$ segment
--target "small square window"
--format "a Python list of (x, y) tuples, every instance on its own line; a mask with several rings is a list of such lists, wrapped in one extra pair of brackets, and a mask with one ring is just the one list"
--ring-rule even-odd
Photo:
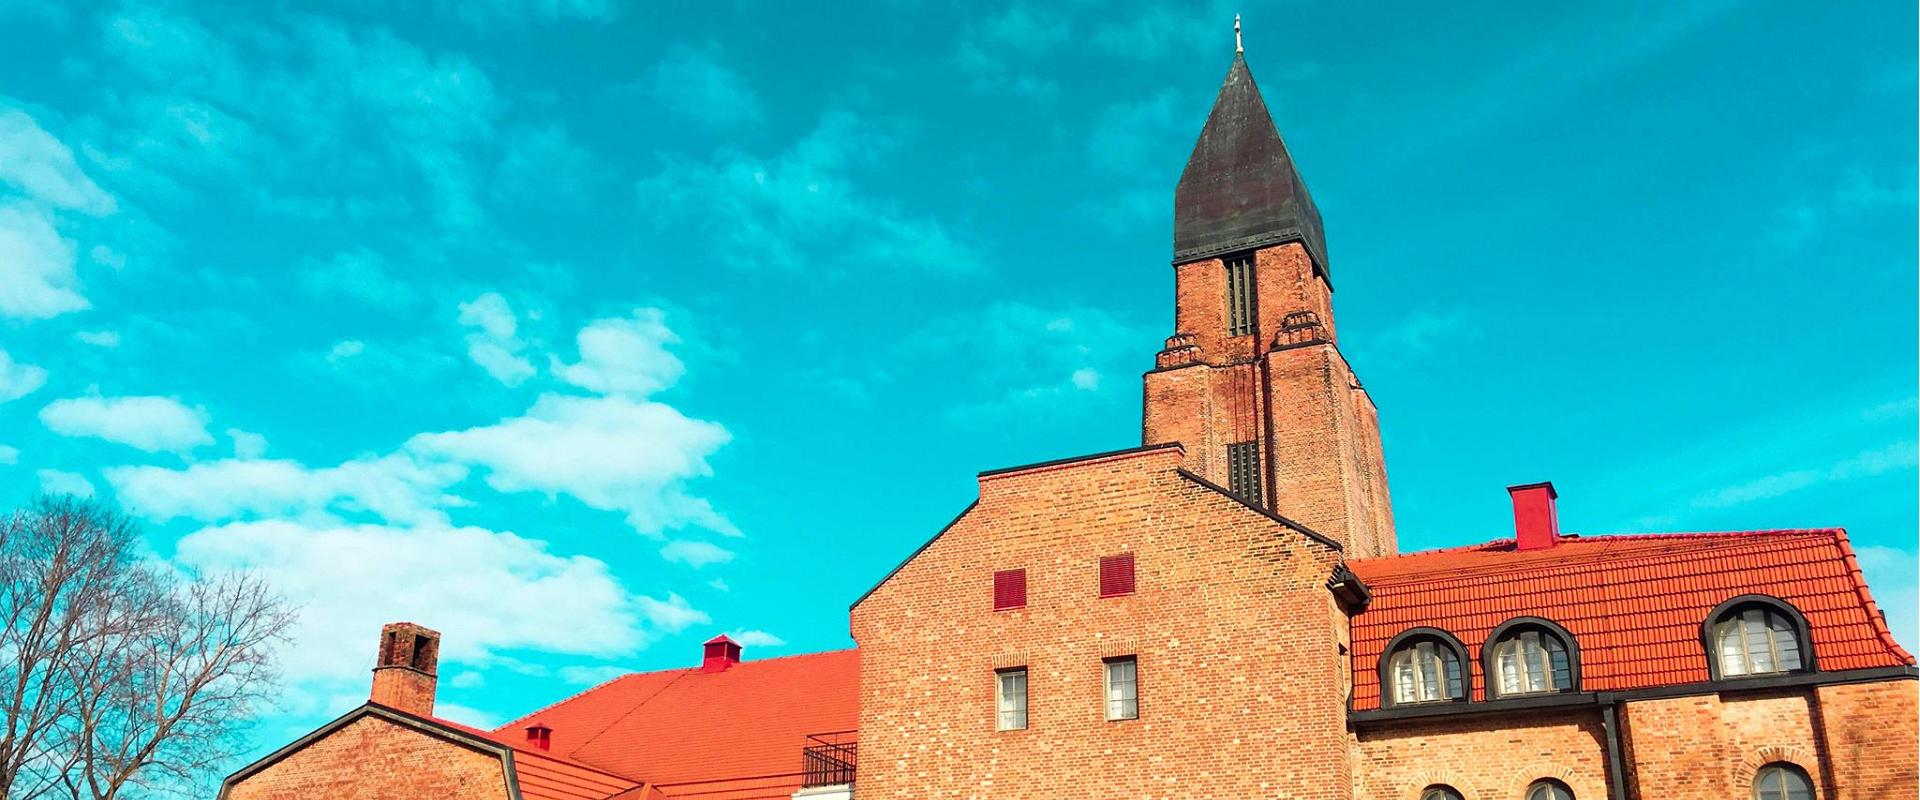
[(1101, 597), (1110, 597), (1134, 594), (1135, 588), (1134, 559), (1133, 553), (1124, 553), (1120, 555), (1101, 557), (1099, 563), (1099, 584)]
[(1025, 667), (996, 670), (996, 700), (997, 716), (996, 729), (1001, 731), (1026, 729), (1028, 725), (1028, 673)]
[(1105, 675), (1106, 719), (1110, 721), (1131, 720), (1138, 718), (1138, 679), (1137, 658), (1132, 656), (1107, 659), (1104, 663)]
[(995, 571), (993, 591), (994, 610), (998, 611), (1022, 608), (1026, 605), (1026, 578), (1024, 569)]

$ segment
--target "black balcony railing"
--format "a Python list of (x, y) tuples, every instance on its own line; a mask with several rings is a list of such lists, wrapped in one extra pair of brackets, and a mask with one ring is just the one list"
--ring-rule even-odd
[(810, 787), (854, 783), (857, 764), (857, 731), (842, 731), (809, 735), (803, 751), (803, 786)]

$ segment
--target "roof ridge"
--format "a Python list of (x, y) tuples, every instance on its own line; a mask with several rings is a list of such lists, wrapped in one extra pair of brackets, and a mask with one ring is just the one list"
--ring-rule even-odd
[[(1541, 574), (1576, 567), (1593, 566), (1589, 563), (1571, 564), (1561, 560), (1525, 563), (1490, 563), (1438, 568), (1428, 572), (1411, 572), (1401, 575), (1374, 578), (1367, 583), (1373, 587), (1402, 586), (1425, 583), (1434, 584), (1477, 578), (1492, 574)], [(1800, 529), (1792, 530), (1737, 532), (1701, 534), (1659, 534), (1616, 536), (1599, 536), (1581, 539), (1565, 539), (1563, 543), (1603, 543), (1609, 540), (1629, 539), (1637, 541), (1660, 539), (1717, 540), (1723, 547), (1732, 548), (1751, 545), (1761, 537), (1748, 534), (1794, 534), (1806, 537), (1822, 536), (1829, 541), (1845, 534), (1838, 529)], [(1684, 556), (1678, 553), (1650, 553), (1620, 555), (1602, 560), (1606, 565), (1629, 560), (1645, 563), (1664, 563)]]
[(525, 754), (556, 761), (572, 766), (600, 773), (613, 778), (632, 783), (644, 783), (637, 779), (579, 760), (529, 746), (523, 741), (517, 741), (504, 737), (499, 734), (439, 716), (426, 716), (425, 719), (462, 732), (477, 736), (504, 746), (518, 754)]
[[(1588, 544), (1620, 540), (1735, 538), (1788, 535), (1845, 534), (1841, 528), (1824, 527), (1820, 528), (1793, 528), (1722, 531), (1659, 532), (1589, 533), (1563, 533), (1561, 543)], [(1423, 556), (1492, 549), (1501, 545), (1510, 545), (1516, 542), (1515, 537), (1504, 537), (1483, 542), (1349, 560), (1349, 564), (1370, 564)]]

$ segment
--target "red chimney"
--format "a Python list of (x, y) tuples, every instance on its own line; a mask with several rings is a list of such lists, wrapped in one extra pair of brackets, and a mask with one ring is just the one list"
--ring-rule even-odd
[(701, 671), (709, 673), (723, 672), (741, 661), (742, 646), (724, 634), (720, 634), (704, 643), (704, 654)]
[(1523, 551), (1550, 548), (1556, 545), (1560, 539), (1556, 506), (1557, 493), (1550, 482), (1507, 487), (1512, 499), (1515, 520), (1516, 540), (1516, 549)]
[(537, 721), (526, 727), (527, 743), (531, 746), (543, 751), (550, 749), (552, 728), (541, 722)]

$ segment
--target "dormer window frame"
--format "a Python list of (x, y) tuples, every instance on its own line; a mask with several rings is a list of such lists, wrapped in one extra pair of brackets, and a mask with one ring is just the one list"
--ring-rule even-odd
[[(1700, 638), (1712, 681), (1744, 681), (1818, 672), (1817, 654), (1805, 615), (1789, 602), (1776, 596), (1761, 594), (1743, 594), (1726, 600), (1715, 606), (1701, 623)], [(1721, 624), (1748, 610), (1758, 610), (1784, 620), (1797, 645), (1799, 666), (1789, 669), (1777, 669), (1761, 672), (1749, 671), (1735, 675), (1726, 674), (1716, 633)]]
[[(1545, 617), (1523, 616), (1510, 619), (1493, 629), (1481, 649), (1482, 673), (1485, 680), (1485, 691), (1488, 699), (1498, 699), (1580, 692), (1581, 678), (1579, 648), (1575, 637), (1564, 627)], [(1563, 647), (1569, 679), (1569, 686), (1530, 691), (1503, 691), (1501, 685), (1504, 675), (1497, 662), (1500, 648), (1508, 638), (1535, 631), (1543, 637), (1552, 637)], [(1554, 682), (1552, 673), (1545, 677), (1550, 684)]]
[[(1377, 666), (1380, 690), (1380, 704), (1383, 709), (1400, 707), (1433, 706), (1471, 702), (1473, 695), (1472, 665), (1465, 646), (1453, 633), (1433, 627), (1415, 627), (1404, 630), (1388, 642), (1378, 658)], [(1437, 699), (1400, 701), (1396, 696), (1396, 686), (1393, 676), (1392, 662), (1395, 655), (1404, 649), (1414, 647), (1424, 641), (1429, 642), (1453, 656), (1459, 672), (1460, 692), (1457, 697), (1449, 696)], [(1445, 684), (1447, 680), (1444, 674), (1441, 678), (1443, 695), (1449, 693)]]

